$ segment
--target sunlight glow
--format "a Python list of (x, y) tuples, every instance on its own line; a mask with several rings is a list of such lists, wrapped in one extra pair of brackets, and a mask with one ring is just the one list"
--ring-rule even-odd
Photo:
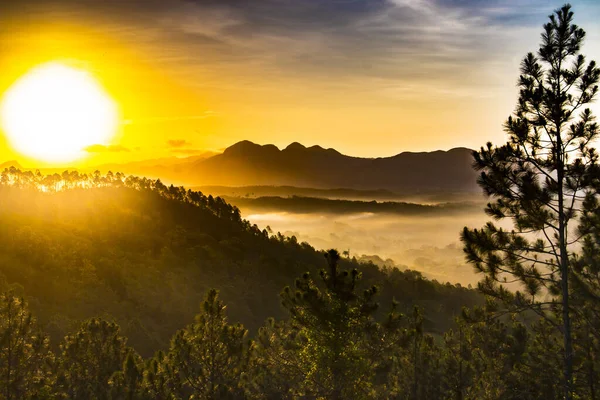
[(7, 91), (0, 106), (0, 122), (13, 148), (24, 155), (48, 162), (62, 162), (75, 160), (86, 156), (85, 147), (96, 144), (106, 144), (115, 133), (118, 123), (118, 114), (116, 105), (93, 77), (88, 72), (57, 63), (48, 63), (37, 67), (26, 74)]

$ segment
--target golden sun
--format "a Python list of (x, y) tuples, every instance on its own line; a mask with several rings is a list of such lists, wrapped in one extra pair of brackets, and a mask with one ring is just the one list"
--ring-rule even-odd
[(93, 77), (88, 72), (57, 63), (48, 63), (35, 68), (22, 77), (6, 92), (0, 107), (0, 119), (2, 127), (15, 150), (27, 156), (49, 162), (62, 162), (76, 160), (86, 155), (85, 148), (95, 144), (106, 144), (116, 131), (118, 120), (117, 106)]

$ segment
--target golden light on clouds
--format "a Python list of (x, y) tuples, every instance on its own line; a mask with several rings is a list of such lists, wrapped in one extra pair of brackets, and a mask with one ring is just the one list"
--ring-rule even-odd
[[(478, 148), (484, 142), (502, 143), (506, 140), (502, 125), (515, 108), (520, 61), (529, 52), (538, 50), (540, 29), (553, 8), (542, 0), (499, 2), (503, 7), (478, 1), (453, 2), (437, 1), (410, 2), (391, 0), (373, 2), (369, 0), (309, 2), (282, 0), (274, 7), (268, 2), (211, 1), (89, 0), (24, 0), (24, 2), (0, 2), (0, 97), (18, 78), (37, 66), (55, 61), (90, 72), (110, 98), (117, 99), (121, 122), (116, 136), (87, 150), (82, 159), (49, 163), (77, 167), (158, 159), (223, 149), (241, 140), (284, 147), (293, 142), (332, 147), (345, 154), (366, 157), (392, 156), (403, 151), (428, 151), (458, 147)], [(598, 14), (600, 5), (588, 0), (573, 0), (576, 21), (588, 34), (582, 50), (588, 60), (600, 60), (600, 28), (592, 16)], [(14, 160), (31, 167), (43, 165), (38, 157), (27, 157), (0, 127), (0, 162)], [(184, 149), (167, 145), (172, 140), (185, 140), (189, 145)], [(599, 115), (599, 103), (591, 107)]]
[(117, 130), (119, 119), (116, 103), (110, 98), (101, 86), (88, 72), (59, 63), (52, 62), (35, 67), (14, 83), (6, 92), (0, 105), (0, 121), (11, 146), (18, 152), (26, 156), (46, 162), (61, 162), (77, 160), (87, 155), (85, 148), (96, 144), (107, 145)]

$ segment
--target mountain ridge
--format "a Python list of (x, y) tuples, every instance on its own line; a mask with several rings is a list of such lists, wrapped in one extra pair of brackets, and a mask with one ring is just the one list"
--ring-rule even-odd
[(338, 154), (348, 158), (368, 160), (389, 159), (401, 156), (418, 155), (442, 154), (460, 152), (471, 152), (474, 150), (463, 146), (454, 147), (447, 150), (437, 149), (439, 150), (425, 151), (404, 151), (390, 156), (364, 157), (356, 156), (345, 154), (333, 148), (325, 148), (319, 145), (307, 146), (297, 141), (295, 141), (284, 147), (280, 148), (273, 144), (268, 143), (262, 145), (246, 139), (237, 142), (225, 148), (221, 154), (231, 154), (232, 152), (247, 151), (253, 149), (275, 149), (279, 152), (294, 151), (300, 151), (309, 150), (327, 152)]
[(194, 179), (194, 184), (209, 185), (215, 184), (231, 186), (260, 185), (288, 185), (321, 188), (384, 189), (390, 190), (433, 191), (443, 190), (478, 191), (476, 181), (477, 174), (472, 167), (472, 150), (462, 147), (430, 152), (403, 152), (389, 157), (365, 158), (345, 155), (332, 148), (326, 149), (318, 145), (307, 147), (298, 142), (294, 142), (282, 149), (272, 144), (260, 145), (244, 139), (227, 148), (220, 154), (193, 163), (192, 168), (188, 173), (188, 178)]

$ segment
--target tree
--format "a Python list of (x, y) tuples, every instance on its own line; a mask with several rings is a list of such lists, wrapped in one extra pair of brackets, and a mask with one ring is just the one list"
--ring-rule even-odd
[(247, 330), (240, 324), (232, 325), (228, 324), (225, 312), (226, 307), (218, 298), (218, 292), (212, 288), (208, 293), (202, 305), (202, 312), (196, 317), (196, 321), (177, 333), (172, 340), (168, 356), (171, 367), (163, 370), (173, 375), (171, 377), (178, 389), (179, 395), (184, 397), (192, 395), (199, 399), (217, 399), (240, 398), (243, 393), (242, 380), (247, 368), (251, 351), (251, 343), (247, 338)]
[(52, 380), (51, 368), (53, 356), (49, 348), (48, 338), (37, 328), (35, 320), (31, 315), (25, 302), (22, 298), (16, 298), (12, 292), (0, 294), (0, 399), (4, 400), (19, 399), (37, 399), (50, 398), (50, 391)]
[(442, 377), (440, 365), (440, 349), (435, 345), (433, 337), (425, 333), (423, 327), (424, 319), (421, 308), (414, 306), (412, 314), (407, 318), (400, 318), (395, 322), (404, 329), (392, 330), (394, 334), (385, 339), (392, 342), (387, 345), (394, 345), (389, 353), (393, 353), (390, 373), (388, 375), (388, 387), (381, 394), (381, 398), (389, 397), (416, 400), (438, 399), (443, 398), (442, 391)]
[[(374, 298), (377, 292), (376, 286), (362, 292), (356, 287), (362, 275), (357, 270), (345, 271), (338, 268), (340, 256), (336, 250), (330, 250), (325, 254), (329, 267), (328, 271), (321, 271), (321, 285), (317, 285), (308, 272), (296, 281), (296, 290), (286, 287), (281, 295), (283, 306), (291, 313), (290, 331), (285, 333), (284, 349), (295, 351), (294, 358), (288, 355), (279, 362), (282, 369), (288, 373), (294, 370), (293, 381), (301, 382), (299, 386), (292, 389), (294, 396), (304, 396), (333, 399), (357, 399), (373, 397), (373, 376), (376, 366), (371, 364), (370, 349), (378, 330), (373, 315), (377, 308)], [(278, 362), (271, 358), (271, 362)]]
[(124, 375), (117, 380), (118, 384), (122, 383), (124, 387), (132, 387), (132, 380), (138, 379), (139, 375), (134, 369), (130, 362), (139, 358), (130, 347), (126, 347), (126, 339), (120, 335), (120, 330), (117, 324), (100, 319), (91, 319), (83, 324), (77, 333), (67, 336), (60, 347), (62, 352), (59, 359), (59, 371), (57, 381), (57, 390), (70, 399), (95, 399), (99, 400), (110, 399), (114, 388), (113, 376), (117, 377), (119, 372), (124, 372)]
[[(558, 327), (563, 337), (564, 398), (572, 399), (574, 354), (571, 321), (572, 308), (570, 302), (573, 294), (569, 284), (574, 272), (570, 258), (580, 238), (575, 229), (583, 198), (597, 195), (590, 183), (598, 157), (591, 144), (598, 134), (598, 127), (590, 110), (582, 108), (592, 101), (597, 93), (600, 72), (594, 61), (587, 63), (580, 50), (585, 34), (583, 30), (573, 23), (573, 14), (569, 5), (565, 5), (550, 16), (542, 34), (542, 42), (537, 55), (530, 53), (522, 61), (519, 81), (520, 95), (514, 116), (509, 117), (505, 125), (510, 140), (502, 147), (494, 147), (489, 143), (478, 152), (474, 152), (475, 167), (481, 171), (479, 182), (485, 193), (492, 198), (485, 211), (496, 220), (511, 219), (515, 229), (508, 231), (491, 222), (481, 229), (464, 229), (462, 235), (467, 258), (485, 277), (478, 287), (484, 293), (502, 300), (513, 311), (532, 310)], [(516, 293), (506, 290), (504, 282), (518, 282), (523, 290)], [(557, 319), (551, 310), (559, 310)]]
[(256, 339), (255, 356), (250, 370), (251, 378), (247, 386), (252, 398), (261, 399), (293, 399), (303, 386), (305, 376), (302, 361), (300, 355), (306, 344), (305, 336), (300, 332), (292, 327), (289, 321), (276, 321), (270, 317), (264, 327), (260, 328)]
[(121, 370), (114, 373), (109, 382), (111, 386), (111, 400), (141, 400), (146, 398), (143, 389), (143, 370), (141, 360), (139, 356), (132, 352), (129, 352), (124, 362)]
[[(583, 243), (580, 254), (572, 254), (572, 264), (575, 271), (572, 281), (573, 286), (576, 290), (577, 295), (573, 300), (574, 305), (578, 311), (574, 322), (575, 338), (585, 361), (581, 367), (584, 371), (587, 395), (592, 399), (596, 399), (600, 394), (600, 358), (597, 354), (600, 354), (600, 203), (596, 197), (589, 195), (583, 203), (583, 214), (580, 221), (579, 234), (584, 237)], [(600, 192), (600, 170), (592, 180), (596, 193)]]
[(162, 351), (159, 351), (154, 357), (147, 361), (144, 369), (142, 387), (141, 392), (145, 398), (149, 398), (159, 400), (169, 400), (176, 399), (176, 391), (179, 386), (177, 383), (178, 379), (172, 368), (170, 361)]

